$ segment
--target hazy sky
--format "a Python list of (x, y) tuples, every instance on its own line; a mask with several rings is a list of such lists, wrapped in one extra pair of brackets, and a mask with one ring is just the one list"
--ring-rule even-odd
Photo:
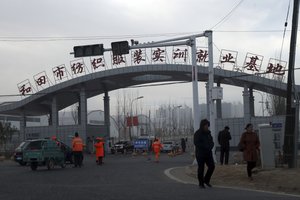
[[(247, 52), (264, 56), (263, 68), (266, 68), (269, 58), (279, 58), (283, 34), (284, 25), (287, 14), (289, 0), (278, 1), (270, 0), (206, 0), (126, 0), (7, 0), (0, 0), (0, 46), (1, 68), (0, 95), (18, 94), (17, 84), (27, 78), (33, 83), (33, 76), (43, 71), (47, 72), (48, 76), (52, 77), (51, 71), (53, 67), (64, 64), (68, 67), (73, 56), (69, 54), (72, 50), (73, 46), (98, 43), (102, 43), (108, 48), (111, 42), (121, 40), (133, 38), (143, 42), (160, 40), (180, 36), (184, 33), (190, 34), (197, 33), (213, 28), (214, 56), (214, 62), (217, 63), (220, 54), (219, 50), (226, 49), (238, 51), (238, 64), (242, 66)], [(130, 89), (131, 93), (145, 96), (141, 101), (147, 106), (169, 102), (192, 105), (192, 87), (190, 83), (185, 84), (135, 89)], [(224, 101), (242, 101), (241, 88), (224, 86)], [(292, 4), (288, 20), (288, 25), (283, 47), (282, 60), (288, 61), (289, 42), (292, 17)], [(102, 108), (102, 96), (89, 100), (89, 108)], [(205, 102), (205, 89), (202, 82), (199, 86), (200, 103)], [(1, 97), (0, 102), (11, 100), (19, 100), (21, 97)], [(238, 4), (240, 5), (221, 23), (214, 27)], [(117, 92), (111, 92), (110, 96), (113, 104)], [(296, 83), (300, 84), (298, 71), (296, 71)], [(296, 59), (296, 68), (298, 64), (299, 57), (297, 52)], [(256, 94), (258, 100), (262, 99)]]

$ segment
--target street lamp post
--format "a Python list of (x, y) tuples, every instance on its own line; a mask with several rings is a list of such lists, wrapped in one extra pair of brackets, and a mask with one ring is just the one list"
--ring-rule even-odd
[[(173, 106), (172, 113), (172, 121), (173, 129), (172, 127), (173, 131), (173, 135), (172, 133), (173, 138), (172, 139), (176, 138), (174, 136), (177, 131), (178, 133), (179, 121), (179, 113), (178, 115), (179, 111), (179, 107), (180, 108), (183, 106), (181, 105), (177, 106)], [(174, 110), (175, 111), (178, 110), (176, 113), (178, 114), (174, 114)]]
[(137, 100), (144, 98), (144, 96), (140, 96), (136, 98), (131, 101), (130, 106), (130, 118), (131, 124), (130, 125), (132, 126), (129, 126), (129, 138), (131, 142), (132, 139), (132, 133), (133, 127), (132, 129), (133, 125), (133, 115), (132, 106), (134, 101)]
[(261, 95), (261, 99), (263, 99), (257, 103), (261, 103), (262, 114), (264, 118), (264, 103), (263, 94), (262, 93), (257, 91), (252, 91)]

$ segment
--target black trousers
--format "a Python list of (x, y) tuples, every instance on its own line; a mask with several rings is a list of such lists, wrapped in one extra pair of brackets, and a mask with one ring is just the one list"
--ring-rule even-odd
[(182, 152), (185, 152), (186, 146), (182, 146)]
[[(203, 185), (205, 183), (209, 183), (212, 175), (214, 171), (215, 167), (215, 165), (212, 154), (211, 155), (205, 156), (196, 156), (196, 158), (198, 165), (198, 177), (199, 185)], [(208, 168), (206, 173), (204, 177), (204, 174), (205, 164), (207, 165), (207, 169)]]
[(83, 155), (81, 151), (75, 151), (73, 152), (74, 158), (74, 163), (75, 167), (79, 166), (80, 168), (82, 165)]
[(256, 164), (256, 162), (254, 161), (247, 161), (247, 171), (248, 177), (252, 177), (252, 169), (255, 168)]
[(224, 155), (225, 157), (225, 165), (229, 164), (228, 163), (229, 157), (229, 148), (225, 147), (222, 147), (221, 145), (220, 151), (221, 149), (220, 156), (220, 164), (223, 165), (224, 161), (223, 163), (224, 159)]

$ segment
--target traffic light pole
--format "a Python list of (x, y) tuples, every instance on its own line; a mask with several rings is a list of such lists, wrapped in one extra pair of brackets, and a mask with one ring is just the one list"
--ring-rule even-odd
[[(193, 102), (194, 132), (199, 128), (200, 122), (199, 100), (198, 89), (198, 80), (197, 63), (196, 56), (197, 52), (196, 43), (196, 38), (201, 37), (207, 37), (209, 45), (208, 49), (209, 49), (208, 55), (209, 57), (209, 89), (210, 93), (209, 97), (210, 113), (210, 129), (213, 134), (215, 134), (215, 120), (213, 105), (212, 95), (212, 91), (214, 80), (213, 61), (212, 38), (212, 31), (205, 31), (204, 33), (198, 34), (170, 39), (159, 41), (129, 46), (127, 42), (125, 41), (116, 42), (112, 43), (112, 48), (101, 48), (101, 53), (108, 51), (112, 51), (117, 53), (122, 54), (122, 51), (117, 47), (120, 47), (122, 42), (122, 46), (124, 51), (128, 52), (129, 49), (135, 49), (168, 46), (175, 46), (186, 45), (191, 47), (192, 69), (192, 84), (193, 98)], [(96, 47), (96, 45), (88, 45), (83, 48), (79, 46), (75, 47), (80, 51), (76, 54), (81, 54), (88, 56), (90, 51), (86, 51), (89, 53), (81, 52), (87, 49), (90, 50), (89, 47)], [(125, 43), (128, 45), (123, 45)]]

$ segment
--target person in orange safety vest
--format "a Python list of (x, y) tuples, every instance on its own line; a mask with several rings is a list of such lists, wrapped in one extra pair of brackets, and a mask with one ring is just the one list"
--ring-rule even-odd
[(156, 138), (155, 137), (153, 144), (152, 143), (152, 148), (155, 154), (155, 161), (158, 162), (159, 162), (159, 158), (161, 149), (162, 149), (162, 145), (158, 139)]
[(103, 164), (104, 150), (104, 142), (103, 138), (97, 137), (96, 140), (96, 144), (95, 142), (94, 146), (96, 150), (96, 162), (99, 164), (97, 165), (101, 165)]
[(82, 165), (83, 155), (83, 148), (84, 146), (83, 141), (79, 136), (77, 132), (76, 131), (75, 136), (72, 141), (72, 148), (74, 159), (74, 167), (80, 166), (79, 167), (83, 166)]

